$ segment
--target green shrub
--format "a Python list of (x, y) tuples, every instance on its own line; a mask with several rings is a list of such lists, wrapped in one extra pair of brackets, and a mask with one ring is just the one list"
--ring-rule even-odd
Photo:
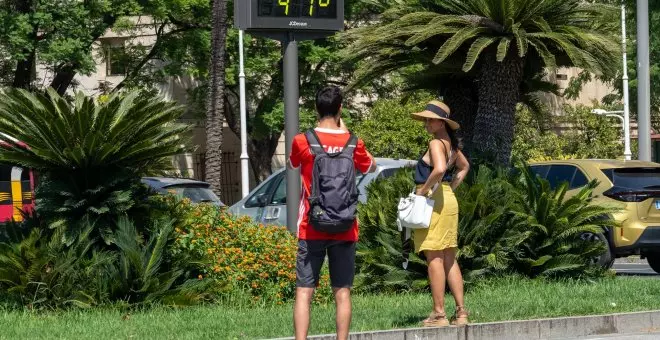
[[(172, 103), (150, 96), (142, 96), (137, 92), (113, 95), (102, 103), (78, 93), (72, 103), (51, 89), (45, 94), (32, 93), (23, 90), (13, 89), (2, 94), (0, 98), (0, 131), (28, 145), (27, 149), (10, 140), (3, 140), (14, 147), (5, 148), (0, 155), (0, 162), (19, 165), (36, 170), (40, 176), (36, 192), (36, 211), (40, 218), (51, 227), (69, 226), (64, 232), (64, 243), (70, 243), (80, 231), (72, 221), (80, 221), (87, 215), (96, 223), (91, 235), (101, 241), (116, 226), (113, 221), (127, 213), (146, 198), (146, 192), (140, 182), (140, 176), (162, 168), (172, 155), (181, 154), (184, 150), (180, 136), (189, 128), (176, 122), (184, 110)], [(131, 216), (142, 216), (143, 212)]]
[(36, 215), (19, 224), (13, 224), (0, 231), (0, 293), (9, 295), (18, 303), (36, 308), (58, 308), (70, 306), (90, 306), (121, 302), (129, 305), (159, 303), (178, 305), (195, 303), (206, 297), (202, 290), (207, 283), (199, 281), (185, 253), (173, 258), (166, 252), (175, 240), (172, 217), (157, 213), (158, 200), (148, 200), (148, 189), (139, 182), (142, 175), (165, 168), (170, 156), (184, 152), (180, 135), (189, 128), (176, 122), (183, 112), (180, 107), (157, 98), (134, 93), (113, 95), (102, 102), (78, 93), (71, 102), (51, 90), (44, 94), (36, 94), (21, 90), (9, 90), (0, 96), (0, 130), (26, 144), (26, 148), (11, 140), (2, 140), (10, 145), (0, 155), (0, 162), (36, 169), (40, 178), (36, 191)]
[[(602, 233), (603, 227), (611, 227), (615, 223), (608, 217), (614, 210), (592, 204), (591, 194), (596, 183), (591, 183), (575, 196), (566, 197), (566, 185), (553, 190), (546, 181), (531, 174), (522, 164), (513, 172), (507, 169), (493, 170), (485, 166), (479, 166), (456, 193), (459, 204), (459, 245), (458, 260), (467, 282), (490, 276), (516, 274), (528, 277), (586, 277), (603, 275), (604, 271), (596, 262), (605, 249), (604, 243), (584, 241), (582, 235)], [(411, 170), (405, 169), (387, 179), (378, 179), (367, 187), (369, 201), (358, 208), (361, 225), (361, 244), (358, 255), (358, 288), (370, 291), (390, 291), (413, 290), (426, 288), (426, 264), (414, 254), (410, 255), (411, 262), (406, 271), (402, 267), (402, 242), (396, 226), (396, 206), (399, 198), (408, 194), (413, 184)]]
[(521, 199), (518, 191), (511, 182), (513, 181), (508, 172), (503, 169), (494, 170), (484, 165), (475, 167), (467, 181), (457, 189), (456, 194), (459, 205), (458, 257), (465, 279), (471, 281), (484, 277), (510, 271), (512, 267), (511, 255), (517, 250), (506, 241), (509, 237), (518, 235), (518, 231), (510, 228), (511, 213), (515, 210), (515, 203)]
[(396, 226), (397, 205), (400, 197), (408, 196), (414, 186), (411, 168), (406, 168), (396, 173), (386, 180), (376, 180), (369, 184), (367, 191), (369, 199), (358, 207), (358, 217), (360, 224), (360, 239), (357, 246), (357, 252), (356, 265), (357, 269), (356, 282), (356, 288), (363, 291), (386, 292), (425, 288), (428, 284), (425, 262), (415, 254), (409, 254), (410, 262), (407, 270), (404, 270), (402, 264), (405, 260), (402, 254), (403, 250), (401, 235)]
[(592, 204), (592, 193), (599, 183), (592, 181), (573, 196), (568, 196), (568, 184), (564, 183), (553, 190), (548, 182), (531, 173), (527, 167), (519, 167), (521, 173), (516, 184), (522, 195), (517, 204), (511, 224), (513, 229), (519, 230), (519, 237), (508, 242), (519, 246), (521, 251), (515, 254), (516, 271), (531, 277), (542, 276), (550, 277), (565, 276), (573, 277), (603, 275), (602, 265), (611, 265), (610, 259), (600, 263), (605, 258), (610, 258), (605, 237), (601, 238), (598, 243), (582, 238), (586, 235), (603, 235), (603, 228), (613, 229), (617, 225), (611, 216), (618, 212), (617, 208), (608, 207)]
[(203, 283), (185, 278), (190, 259), (181, 256), (175, 262), (165, 258), (163, 252), (174, 240), (172, 221), (157, 220), (148, 228), (152, 230), (150, 238), (139, 232), (127, 217), (121, 217), (113, 233), (107, 236), (111, 243), (103, 250), (95, 246), (97, 242), (92, 233), (96, 226), (88, 218), (78, 223), (81, 231), (70, 244), (62, 242), (63, 232), (55, 232), (49, 238), (34, 220), (29, 219), (23, 224), (10, 224), (0, 236), (0, 292), (21, 305), (33, 309), (47, 309), (73, 307), (88, 307), (120, 302), (133, 306), (142, 304), (161, 303), (172, 305), (194, 304), (205, 298)]
[[(233, 217), (224, 210), (211, 205), (193, 205), (187, 200), (179, 201), (172, 197), (165, 197), (164, 201), (179, 218), (176, 223), (176, 239), (170, 251), (172, 257), (189, 256), (199, 265), (200, 279), (210, 279), (219, 284), (223, 285), (223, 289), (218, 291), (219, 298), (227, 298), (233, 295), (247, 293), (254, 302), (267, 304), (272, 303), (281, 304), (293, 297), (295, 292), (297, 239), (284, 227), (266, 226), (254, 222), (248, 217)], [(326, 272), (321, 276), (320, 289), (314, 297), (317, 302), (328, 301), (330, 294), (328, 273)]]
[(417, 159), (426, 149), (430, 136), (425, 130), (423, 123), (412, 120), (409, 113), (422, 111), (426, 103), (435, 98), (427, 93), (420, 93), (404, 102), (403, 98), (393, 99), (382, 99), (375, 102), (363, 120), (356, 123), (353, 127), (354, 132), (363, 139), (369, 150), (376, 157), (382, 157), (406, 159)]
[[(614, 159), (623, 157), (623, 146), (621, 142), (621, 131), (618, 120), (594, 114), (590, 111), (598, 106), (575, 105), (577, 106), (566, 105), (562, 107), (563, 112), (561, 116), (552, 115), (547, 111), (539, 113), (533, 113), (522, 105), (517, 109), (516, 116), (515, 136), (512, 153), (514, 158), (524, 161), (539, 161), (551, 159), (583, 158)], [(566, 129), (560, 133), (556, 132), (558, 127)]]

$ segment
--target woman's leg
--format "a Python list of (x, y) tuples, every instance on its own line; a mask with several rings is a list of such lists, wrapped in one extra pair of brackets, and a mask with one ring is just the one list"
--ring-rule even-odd
[(428, 273), (431, 287), (433, 302), (433, 312), (437, 315), (444, 315), (445, 313), (444, 305), (445, 285), (446, 278), (445, 274), (443, 252), (441, 251), (425, 251), (425, 255), (428, 263)]
[(456, 260), (456, 248), (451, 248), (443, 251), (444, 253), (443, 260), (444, 258), (444, 269), (447, 274), (447, 279), (449, 287), (455, 300), (456, 306), (455, 320), (452, 324), (460, 325), (464, 325), (468, 323), (468, 313), (465, 307), (464, 298), (464, 284), (460, 268)]
[(462, 276), (459, 265), (456, 260), (456, 248), (451, 248), (443, 250), (443, 258), (444, 270), (447, 274), (447, 280), (448, 284), (456, 303), (456, 306), (464, 306), (464, 285)]

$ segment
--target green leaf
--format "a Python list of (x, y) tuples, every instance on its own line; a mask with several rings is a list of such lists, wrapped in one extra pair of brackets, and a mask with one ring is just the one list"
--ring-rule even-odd
[(463, 67), (463, 71), (467, 72), (471, 70), (481, 55), (481, 52), (496, 41), (498, 38), (488, 37), (482, 37), (475, 40), (471, 46), (467, 54), (467, 58)]

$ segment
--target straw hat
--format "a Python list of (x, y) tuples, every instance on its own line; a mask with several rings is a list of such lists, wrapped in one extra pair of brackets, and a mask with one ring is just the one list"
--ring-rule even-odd
[(449, 107), (445, 104), (437, 100), (433, 100), (427, 104), (424, 111), (416, 113), (412, 113), (411, 116), (413, 119), (423, 121), (426, 119), (439, 119), (445, 121), (452, 130), (456, 130), (460, 128), (460, 125), (455, 121), (450, 119), (450, 111)]

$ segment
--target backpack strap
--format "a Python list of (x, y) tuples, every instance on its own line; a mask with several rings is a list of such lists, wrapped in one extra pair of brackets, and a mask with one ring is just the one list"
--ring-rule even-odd
[(358, 137), (351, 132), (349, 132), (350, 136), (342, 151), (342, 153), (346, 154), (352, 157), (354, 153), (357, 146), (358, 141)]
[(310, 129), (305, 132), (305, 134), (306, 138), (310, 147), (311, 153), (314, 155), (322, 154), (326, 152), (325, 151), (320, 143), (318, 136), (314, 130)]

